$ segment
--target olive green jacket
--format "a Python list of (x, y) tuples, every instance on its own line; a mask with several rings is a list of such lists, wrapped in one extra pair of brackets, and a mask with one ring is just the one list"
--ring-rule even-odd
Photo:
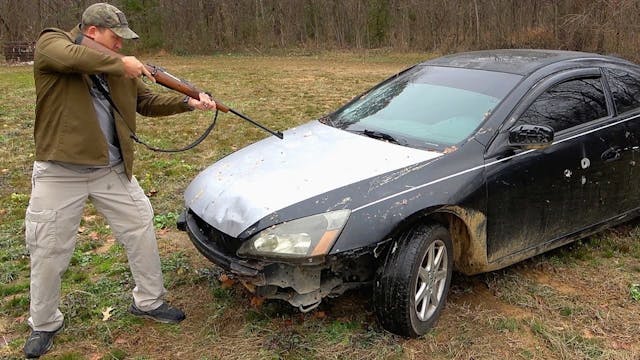
[(36, 44), (34, 56), (34, 76), (37, 98), (34, 131), (37, 161), (59, 161), (73, 164), (102, 166), (109, 165), (108, 145), (100, 127), (89, 90), (91, 83), (89, 75), (102, 73), (106, 75), (111, 97), (119, 112), (114, 110), (115, 125), (127, 176), (131, 179), (132, 173), (134, 149), (131, 132), (136, 130), (136, 112), (145, 116), (164, 116), (189, 111), (190, 107), (182, 101), (185, 96), (177, 94), (154, 94), (139, 78), (129, 79), (124, 76), (124, 65), (120, 59), (74, 43), (75, 38), (81, 33), (78, 26), (70, 32), (65, 32), (59, 29), (51, 28), (43, 30)]

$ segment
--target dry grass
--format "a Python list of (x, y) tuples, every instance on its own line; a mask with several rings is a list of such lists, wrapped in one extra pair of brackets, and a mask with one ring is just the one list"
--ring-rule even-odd
[[(640, 304), (629, 296), (630, 285), (640, 282), (640, 228), (634, 223), (497, 272), (472, 277), (454, 276), (448, 304), (436, 329), (421, 339), (407, 340), (382, 332), (371, 310), (368, 291), (350, 293), (327, 302), (316, 312), (304, 314), (272, 302), (254, 308), (248, 295), (239, 285), (228, 288), (217, 281), (217, 272), (191, 245), (185, 234), (172, 229), (157, 229), (170, 301), (184, 308), (189, 318), (177, 327), (133, 319), (125, 313), (130, 300), (131, 280), (121, 248), (115, 245), (107, 227), (91, 206), (87, 207), (75, 255), (63, 285), (63, 309), (66, 315), (66, 329), (58, 338), (49, 359), (480, 359), (640, 359)], [(228, 105), (279, 131), (321, 116), (382, 79), (427, 56), (420, 54), (369, 53), (296, 54), (289, 56), (228, 56), (182, 58), (160, 55), (147, 58), (207, 90)], [(23, 246), (22, 220), (30, 191), (34, 91), (30, 66), (1, 66), (0, 76), (0, 219), (0, 358), (18, 358), (29, 331), (25, 321), (28, 311), (28, 258)], [(138, 147), (135, 175), (151, 197), (160, 225), (171, 221), (171, 216), (182, 209), (182, 190), (201, 169), (223, 156), (267, 135), (231, 115), (223, 114), (214, 133), (195, 150), (173, 155), (153, 153)], [(187, 143), (206, 127), (212, 114), (192, 113), (163, 119), (140, 119), (140, 136), (160, 146), (177, 146)], [(116, 309), (111, 319), (103, 322), (101, 313), (109, 305)]]

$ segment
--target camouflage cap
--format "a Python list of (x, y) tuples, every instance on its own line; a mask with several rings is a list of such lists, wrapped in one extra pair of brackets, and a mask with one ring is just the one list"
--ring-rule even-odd
[(128, 23), (124, 14), (124, 13), (114, 6), (106, 3), (97, 3), (88, 7), (84, 12), (82, 16), (82, 23), (83, 27), (92, 25), (111, 29), (115, 34), (125, 39), (137, 39), (140, 37), (128, 27)]

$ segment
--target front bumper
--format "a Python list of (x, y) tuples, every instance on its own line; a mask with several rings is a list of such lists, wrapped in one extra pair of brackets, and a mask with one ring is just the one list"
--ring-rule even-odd
[(252, 261), (239, 258), (235, 256), (235, 252), (240, 245), (240, 240), (228, 236), (213, 228), (201, 219), (195, 214), (191, 210), (187, 209), (181, 215), (178, 220), (177, 225), (178, 229), (186, 231), (197, 250), (213, 263), (221, 267), (225, 270), (233, 273), (239, 276), (251, 278), (252, 282), (256, 285), (264, 282), (264, 276), (260, 274), (264, 269), (265, 263), (257, 261)]
[(344, 258), (330, 256), (324, 264), (302, 265), (239, 258), (235, 253), (241, 244), (240, 240), (229, 236), (212, 227), (188, 209), (181, 214), (177, 224), (179, 230), (186, 231), (195, 247), (208, 259), (225, 270), (242, 283), (249, 290), (259, 296), (271, 299), (278, 299), (286, 301), (303, 312), (309, 311), (318, 306), (324, 297), (341, 295), (346, 290), (358, 287), (370, 281), (371, 265), (366, 256), (360, 256), (354, 253)]

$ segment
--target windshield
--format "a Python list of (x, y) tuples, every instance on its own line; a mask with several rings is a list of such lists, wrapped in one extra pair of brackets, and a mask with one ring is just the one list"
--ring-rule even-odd
[(522, 77), (512, 74), (480, 70), (418, 65), (383, 83), (356, 99), (328, 117), (328, 123), (338, 128), (383, 140), (413, 147), (429, 149), (451, 146), (460, 142), (469, 136), (477, 128)]

